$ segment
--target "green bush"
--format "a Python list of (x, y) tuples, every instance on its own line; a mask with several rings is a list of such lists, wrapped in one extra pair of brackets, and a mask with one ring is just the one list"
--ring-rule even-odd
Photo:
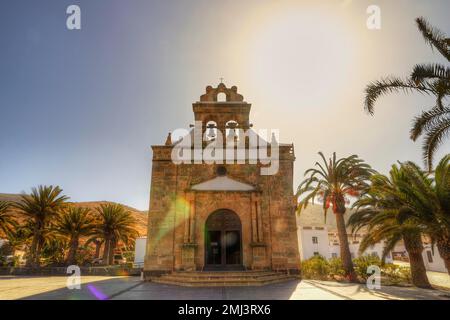
[(394, 264), (387, 264), (383, 266), (382, 271), (382, 276), (384, 276), (390, 284), (411, 283), (411, 277), (410, 268), (408, 267), (399, 266)]
[(370, 255), (364, 255), (366, 256), (361, 256), (357, 258), (353, 259), (354, 269), (358, 276), (359, 277), (365, 280), (371, 275), (366, 273), (369, 266), (374, 265), (375, 265), (381, 268), (382, 261), (381, 260), (378, 256)]
[[(393, 264), (386, 264), (382, 265), (382, 261), (379, 257), (372, 255), (364, 255), (353, 260), (355, 271), (360, 279), (366, 280), (370, 276), (367, 272), (368, 267), (374, 265), (380, 267), (383, 284), (389, 285), (406, 284), (411, 283), (410, 267), (404, 267)], [(315, 256), (302, 262), (301, 267), (303, 279), (328, 280), (338, 280), (343, 277), (345, 273), (341, 258), (332, 258), (328, 260), (322, 256)]]
[(332, 258), (328, 260), (329, 268), (329, 274), (331, 277), (335, 277), (335, 276), (339, 277), (343, 277), (345, 275), (345, 271), (343, 267), (342, 260), (339, 258)]
[(302, 262), (302, 275), (305, 279), (309, 279), (324, 280), (328, 279), (330, 272), (330, 266), (328, 261), (322, 256), (315, 256)]

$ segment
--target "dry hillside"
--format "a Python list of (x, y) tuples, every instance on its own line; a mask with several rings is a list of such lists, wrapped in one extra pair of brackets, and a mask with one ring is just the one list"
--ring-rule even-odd
[[(141, 236), (146, 236), (147, 232), (147, 212), (138, 210), (134, 208), (124, 205), (125, 208), (130, 211), (132, 215), (136, 221), (136, 228)], [(108, 201), (92, 201), (88, 202), (72, 202), (75, 206), (86, 207), (92, 209), (92, 210), (100, 205), (100, 204), (113, 203)], [(6, 194), (0, 193), (0, 201), (5, 201), (16, 202), (20, 201), (21, 198), (19, 194)], [(17, 218), (19, 222), (23, 221), (23, 217), (16, 209)]]

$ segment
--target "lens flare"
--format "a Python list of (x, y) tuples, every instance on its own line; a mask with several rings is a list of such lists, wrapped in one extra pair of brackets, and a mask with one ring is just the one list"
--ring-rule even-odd
[(94, 285), (88, 284), (87, 286), (91, 294), (95, 296), (98, 300), (107, 300), (108, 298), (108, 296), (104, 294), (101, 290), (95, 287)]

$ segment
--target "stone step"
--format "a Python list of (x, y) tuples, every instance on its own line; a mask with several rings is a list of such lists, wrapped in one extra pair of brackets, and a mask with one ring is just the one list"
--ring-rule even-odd
[(201, 277), (197, 276), (185, 277), (181, 277), (171, 274), (173, 275), (165, 275), (160, 278), (172, 280), (187, 281), (242, 281), (240, 280), (247, 281), (260, 281), (274, 279), (286, 276), (286, 275), (271, 274), (259, 276), (238, 275), (230, 276), (221, 276)]
[(188, 287), (216, 287), (239, 286), (261, 286), (297, 279), (297, 277), (291, 276), (287, 276), (285, 277), (280, 277), (276, 279), (269, 280), (251, 281), (222, 281), (224, 282), (218, 281), (195, 281), (191, 282), (181, 281), (177, 281), (162, 279), (157, 279), (153, 280), (153, 282), (162, 284), (173, 285)]
[(281, 273), (286, 273), (284, 272), (279, 272), (267, 270), (261, 270), (253, 271), (255, 270), (252, 270), (248, 271), (175, 271), (171, 273), (182, 274), (215, 274), (222, 275), (243, 274), (253, 274), (255, 275), (267, 273), (276, 273), (280, 274)]
[(251, 278), (271, 276), (276, 275), (280, 275), (280, 273), (272, 272), (239, 272), (241, 273), (235, 272), (231, 272), (227, 273), (221, 272), (203, 272), (205, 273), (199, 272), (175, 272), (168, 275), (181, 278)]
[(298, 276), (293, 275), (289, 275), (285, 273), (269, 272), (239, 272), (241, 273), (233, 272), (221, 272), (218, 274), (215, 272), (207, 272), (203, 273), (199, 272), (175, 272), (173, 273), (150, 279), (156, 283), (194, 287), (206, 287), (229, 286), (260, 286), (294, 279), (298, 279)]

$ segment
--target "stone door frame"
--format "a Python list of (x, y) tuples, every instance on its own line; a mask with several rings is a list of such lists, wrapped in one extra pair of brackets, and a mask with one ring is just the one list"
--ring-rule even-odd
[[(204, 268), (209, 269), (225, 270), (238, 268), (239, 269), (243, 269), (243, 252), (242, 229), (242, 222), (239, 215), (235, 211), (228, 209), (224, 208), (222, 209), (218, 209), (211, 212), (206, 219), (204, 223), (204, 233), (205, 233), (203, 238), (204, 242)], [(208, 238), (207, 231), (221, 231), (221, 264), (208, 264)], [(239, 264), (226, 264), (226, 244), (222, 243), (225, 241), (226, 233), (232, 231), (237, 232), (239, 237)], [(208, 223), (212, 223), (213, 216), (219, 214), (224, 215), (218, 219), (220, 219), (220, 225), (210, 225), (208, 228)], [(225, 221), (225, 215), (232, 215), (232, 217), (236, 219), (231, 226), (224, 225)]]

